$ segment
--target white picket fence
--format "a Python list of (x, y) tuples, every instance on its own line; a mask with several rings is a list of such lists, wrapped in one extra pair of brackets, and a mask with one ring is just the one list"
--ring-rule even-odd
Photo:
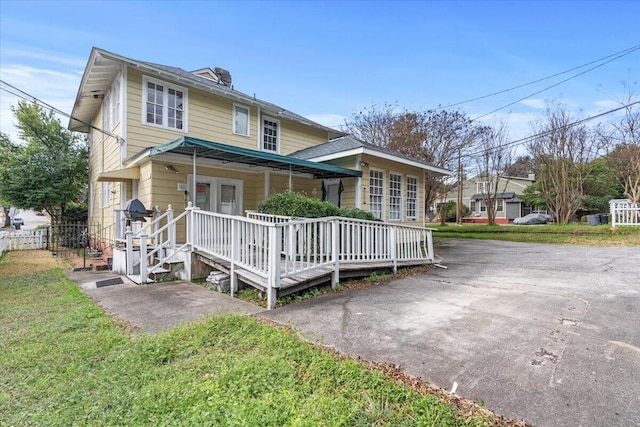
[(46, 247), (47, 230), (45, 229), (36, 230), (4, 231), (0, 231), (0, 257), (4, 251), (36, 250), (43, 249)]
[(612, 227), (621, 226), (640, 226), (640, 208), (632, 206), (631, 200), (625, 199), (616, 199), (609, 202)]

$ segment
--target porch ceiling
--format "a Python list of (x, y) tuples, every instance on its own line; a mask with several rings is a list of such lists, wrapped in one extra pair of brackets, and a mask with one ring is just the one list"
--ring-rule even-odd
[(149, 149), (148, 155), (152, 156), (167, 153), (173, 153), (191, 156), (195, 153), (197, 158), (204, 158), (217, 160), (230, 163), (236, 163), (281, 170), (313, 175), (313, 177), (322, 179), (348, 177), (361, 177), (363, 172), (310, 161), (277, 154), (248, 149), (189, 137), (182, 137), (166, 144)]

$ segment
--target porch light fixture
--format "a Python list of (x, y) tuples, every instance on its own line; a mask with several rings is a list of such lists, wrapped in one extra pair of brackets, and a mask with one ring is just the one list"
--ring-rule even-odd
[(361, 161), (360, 164), (361, 167), (366, 167), (370, 165), (367, 162)]
[(175, 173), (179, 173), (179, 171), (172, 165), (166, 165), (165, 168), (165, 170)]

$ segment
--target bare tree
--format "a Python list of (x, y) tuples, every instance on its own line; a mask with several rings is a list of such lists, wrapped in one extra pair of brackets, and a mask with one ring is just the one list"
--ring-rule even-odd
[(614, 147), (607, 156), (609, 167), (623, 187), (625, 196), (629, 198), (636, 208), (640, 202), (640, 107), (638, 97), (632, 93), (631, 86), (625, 83), (626, 96), (623, 102), (624, 108), (624, 114), (620, 120), (612, 124), (613, 131), (603, 135), (609, 146)]
[(547, 107), (546, 118), (537, 125), (535, 131), (537, 137), (528, 145), (528, 149), (539, 167), (538, 181), (547, 206), (558, 223), (565, 224), (571, 221), (582, 204), (583, 196), (583, 185), (593, 166), (591, 161), (598, 156), (602, 147), (592, 131), (583, 124), (573, 125), (570, 113), (564, 108), (560, 106), (555, 109)]
[[(387, 104), (380, 106), (373, 105), (353, 115), (352, 119), (345, 121), (345, 130), (366, 142), (395, 151), (443, 168), (455, 170), (458, 156), (463, 156), (474, 148), (483, 127), (474, 124), (466, 114), (458, 110), (441, 110), (411, 111)], [(431, 206), (442, 188), (443, 177), (427, 176), (425, 183), (425, 207)]]
[[(498, 127), (493, 128), (489, 127), (482, 134), (479, 146), (481, 152), (476, 158), (477, 169), (485, 184), (482, 193), (483, 200), (486, 207), (487, 216), (489, 225), (495, 225), (496, 212), (499, 199), (505, 199), (503, 197), (509, 178), (505, 175), (506, 167), (512, 164), (513, 152), (513, 148), (508, 143), (508, 130), (505, 123), (501, 123)], [(505, 205), (502, 209), (506, 209)]]

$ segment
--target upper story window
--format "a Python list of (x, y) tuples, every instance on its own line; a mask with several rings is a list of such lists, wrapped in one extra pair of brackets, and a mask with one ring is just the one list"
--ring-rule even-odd
[(389, 178), (389, 220), (402, 220), (402, 214), (401, 210), (402, 204), (402, 175), (393, 173), (390, 173)]
[(109, 91), (105, 94), (103, 106), (103, 128), (107, 130), (113, 130), (120, 121), (121, 114), (120, 110), (121, 100), (121, 92), (120, 88), (121, 80), (118, 76), (114, 81)]
[(478, 182), (476, 183), (477, 189), (477, 193), (485, 194), (488, 193), (489, 189), (489, 187), (488, 182)]
[(279, 145), (280, 137), (280, 121), (266, 116), (263, 120), (263, 140), (262, 149), (265, 151), (279, 152), (280, 144)]
[(234, 104), (233, 133), (245, 136), (249, 136), (250, 111), (248, 107), (241, 105)]
[(147, 77), (143, 77), (143, 123), (150, 125), (187, 132), (187, 98), (188, 94), (187, 89), (174, 85)]

